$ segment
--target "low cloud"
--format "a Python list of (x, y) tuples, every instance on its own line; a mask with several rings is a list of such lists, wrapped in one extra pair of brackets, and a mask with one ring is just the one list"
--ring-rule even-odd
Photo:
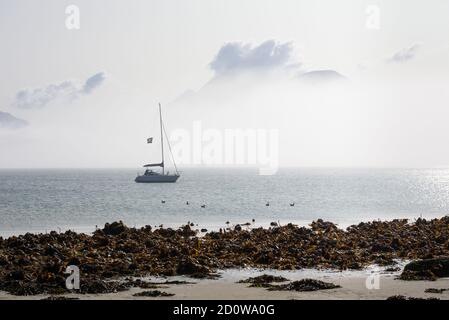
[(391, 58), (388, 59), (389, 62), (399, 63), (403, 63), (413, 59), (416, 55), (421, 45), (419, 44), (414, 44), (411, 46), (403, 49), (394, 54)]
[[(281, 43), (273, 40), (269, 40), (257, 45), (249, 43), (231, 42), (223, 45), (218, 51), (209, 66), (215, 73), (212, 78), (196, 91), (187, 90), (174, 99), (171, 103), (185, 106), (204, 105), (212, 105), (224, 104), (249, 95), (260, 95), (267, 90), (271, 92), (274, 88), (287, 87), (286, 91), (296, 92), (302, 86), (306, 90), (305, 85), (311, 85), (315, 86), (326, 85), (328, 90), (330, 85), (347, 83), (348, 79), (337, 71), (328, 69), (322, 70), (310, 70), (306, 72), (300, 62), (293, 54), (293, 46), (292, 42)], [(262, 75), (257, 71), (268, 71)]]
[(20, 90), (16, 95), (13, 105), (18, 108), (27, 109), (35, 109), (42, 108), (54, 101), (59, 100), (63, 100), (70, 101), (78, 98), (83, 95), (89, 95), (99, 87), (105, 81), (105, 74), (101, 72), (90, 77), (83, 83), (81, 85), (75, 81), (68, 80), (57, 84), (52, 84), (39, 88)]
[(221, 47), (214, 59), (210, 64), (210, 67), (217, 75), (232, 72), (236, 72), (248, 70), (272, 69), (288, 67), (288, 64), (291, 58), (292, 46), (290, 42), (284, 43), (277, 43), (273, 40), (268, 40), (259, 45), (254, 47), (250, 44), (245, 44), (237, 42), (228, 43)]
[(85, 94), (89, 94), (103, 83), (105, 79), (105, 74), (102, 72), (101, 72), (94, 75), (87, 79), (83, 87), (83, 88), (82, 92)]

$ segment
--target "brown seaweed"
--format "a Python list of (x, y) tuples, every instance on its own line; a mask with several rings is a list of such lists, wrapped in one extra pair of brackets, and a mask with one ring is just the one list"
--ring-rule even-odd
[(267, 290), (274, 291), (299, 291), (303, 292), (323, 290), (341, 288), (340, 286), (335, 284), (318, 280), (312, 279), (301, 279), (301, 280), (288, 283), (289, 284), (271, 285)]
[[(90, 235), (68, 231), (64, 233), (52, 232), (45, 234), (27, 234), (0, 239), (0, 289), (16, 295), (61, 294), (70, 292), (65, 286), (67, 265), (76, 265), (80, 268), (81, 287), (78, 293), (102, 293), (126, 290), (135, 285), (119, 280), (128, 277), (165, 276), (183, 275), (194, 278), (217, 278), (217, 270), (246, 267), (283, 270), (297, 270), (305, 268), (326, 268), (335, 270), (360, 269), (374, 263), (384, 266), (393, 266), (396, 260), (434, 259), (449, 256), (449, 216), (438, 219), (426, 220), (421, 218), (412, 223), (404, 219), (400, 220), (366, 222), (351, 226), (344, 230), (332, 223), (321, 220), (314, 221), (310, 227), (301, 227), (291, 224), (266, 228), (235, 228), (219, 232), (211, 231), (199, 237), (190, 223), (178, 229), (146, 226), (141, 228), (130, 228), (120, 221), (107, 224)], [(441, 269), (433, 268), (429, 271), (406, 270), (401, 277), (433, 279), (440, 276)]]

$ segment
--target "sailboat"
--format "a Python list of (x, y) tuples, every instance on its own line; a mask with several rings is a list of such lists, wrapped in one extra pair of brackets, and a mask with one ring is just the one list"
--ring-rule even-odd
[[(143, 175), (139, 175), (135, 178), (135, 182), (140, 183), (172, 183), (176, 182), (180, 175), (177, 169), (173, 156), (170, 145), (169, 140), (166, 134), (165, 129), (162, 118), (161, 104), (159, 102), (159, 110), (161, 142), (161, 147), (162, 161), (159, 163), (146, 164), (144, 166), (146, 169)], [(171, 174), (167, 171), (165, 172), (164, 146), (164, 134), (165, 134), (169, 149), (170, 155), (171, 155), (175, 170), (175, 174)], [(157, 172), (152, 169), (151, 168), (155, 167), (161, 167), (161, 172)], [(152, 143), (152, 138), (148, 139), (148, 143)]]

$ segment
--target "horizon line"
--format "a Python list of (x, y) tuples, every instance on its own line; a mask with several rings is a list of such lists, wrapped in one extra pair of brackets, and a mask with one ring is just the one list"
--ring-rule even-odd
[[(449, 169), (449, 165), (445, 166), (374, 166), (370, 165), (364, 166), (314, 166), (305, 165), (301, 166), (287, 165), (289, 166), (279, 166), (278, 169)], [(0, 170), (97, 170), (101, 169), (108, 170), (120, 169), (118, 170), (130, 169), (143, 170), (143, 167), (117, 166), (96, 166), (74, 167), (70, 166), (64, 167), (65, 166), (44, 167), (46, 166), (38, 167), (21, 167), (0, 167)], [(255, 170), (260, 168), (260, 166), (248, 165), (241, 165), (237, 166), (233, 165), (222, 165), (224, 166), (216, 165), (189, 165), (182, 167), (177, 166), (179, 170), (186, 169), (255, 169)]]

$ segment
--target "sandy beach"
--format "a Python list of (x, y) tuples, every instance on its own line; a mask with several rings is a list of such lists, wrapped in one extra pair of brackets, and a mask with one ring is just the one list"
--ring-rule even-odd
[[(435, 281), (405, 281), (396, 279), (401, 272), (387, 273), (381, 270), (368, 269), (363, 271), (349, 272), (337, 272), (312, 270), (300, 271), (292, 271), (230, 270), (219, 272), (222, 276), (216, 280), (206, 279), (202, 280), (181, 276), (165, 278), (144, 278), (149, 281), (176, 280), (194, 282), (190, 284), (162, 285), (159, 290), (174, 295), (169, 297), (135, 297), (134, 294), (144, 291), (144, 289), (136, 288), (121, 292), (104, 294), (65, 294), (64, 297), (75, 298), (82, 300), (110, 300), (118, 299), (122, 300), (145, 299), (230, 300), (246, 300), (250, 299), (261, 300), (275, 300), (279, 299), (288, 300), (323, 300), (384, 300), (392, 296), (399, 295), (416, 298), (435, 298), (443, 300), (449, 300), (449, 290), (442, 293), (426, 293), (425, 290), (429, 288), (444, 289), (449, 289), (449, 278), (442, 278)], [(250, 276), (254, 276), (262, 274), (282, 275), (290, 280), (298, 280), (306, 277), (333, 283), (342, 287), (341, 288), (308, 292), (286, 291), (270, 291), (264, 288), (254, 288), (242, 283), (237, 282)], [(28, 296), (17, 296), (8, 294), (0, 291), (0, 300), (39, 300), (49, 297), (48, 294)], [(368, 275), (379, 275), (378, 288), (367, 289), (366, 283)]]

